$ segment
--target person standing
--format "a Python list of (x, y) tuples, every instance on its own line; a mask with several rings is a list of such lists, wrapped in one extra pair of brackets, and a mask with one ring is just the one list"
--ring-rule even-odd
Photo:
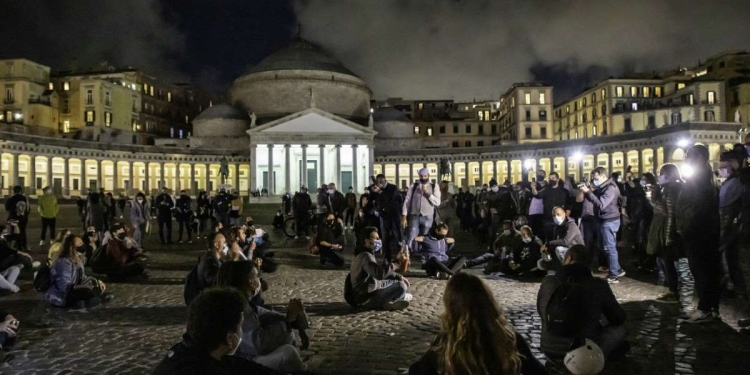
[(717, 195), (713, 172), (709, 162), (709, 151), (705, 146), (695, 145), (688, 149), (684, 163), (691, 168), (693, 172), (691, 176), (687, 177), (681, 193), (677, 201), (678, 210), (676, 215), (677, 231), (683, 241), (683, 245), (688, 259), (690, 269), (695, 281), (695, 287), (699, 302), (697, 307), (686, 320), (687, 323), (702, 323), (720, 319), (719, 311), (721, 267), (721, 255), (719, 251), (720, 230), (719, 200)]
[(168, 193), (168, 188), (164, 187), (161, 194), (156, 199), (156, 205), (158, 210), (157, 217), (159, 228), (159, 235), (162, 244), (171, 244), (172, 224), (172, 210), (175, 206), (173, 199)]
[(347, 208), (345, 214), (345, 228), (353, 229), (356, 207), (357, 209), (357, 196), (353, 191), (353, 187), (349, 186), (347, 194), (345, 196), (347, 204)]
[[(544, 202), (542, 198), (537, 195), (542, 192), (547, 188), (546, 177), (546, 173), (543, 169), (536, 171), (536, 178), (526, 185), (531, 193), (528, 211), (528, 216), (529, 224), (534, 232), (544, 241), (544, 221), (545, 215), (544, 206)], [(533, 192), (533, 189), (537, 191), (536, 196)]]
[(553, 229), (556, 225), (554, 222), (552, 212), (555, 207), (560, 207), (564, 210), (569, 210), (568, 203), (568, 192), (563, 186), (563, 182), (559, 179), (559, 175), (556, 171), (549, 174), (549, 182), (542, 190), (537, 190), (537, 183), (532, 182), (531, 187), (532, 195), (536, 198), (542, 200), (543, 212), (542, 227), (544, 232), (537, 232), (542, 234), (546, 241), (549, 241), (552, 235)]
[(205, 191), (200, 191), (197, 200), (197, 206), (196, 204), (198, 223), (198, 227), (196, 230), (196, 238), (199, 239), (207, 234), (206, 227), (206, 223), (210, 216), (210, 209), (211, 203)]
[(441, 202), (438, 208), (439, 215), (441, 223), (446, 223), (450, 227), (454, 221), (456, 214), (457, 209), (456, 198), (450, 191), (449, 182), (445, 180), (440, 182), (439, 186), (441, 193)]
[(128, 198), (124, 193), (120, 193), (120, 195), (117, 202), (117, 207), (119, 208), (120, 212), (120, 219), (123, 219), (125, 213), (125, 209), (128, 199)]
[(510, 190), (505, 186), (498, 185), (497, 181), (493, 179), (490, 182), (490, 190), (486, 195), (486, 209), (491, 218), (490, 233), (490, 241), (494, 242), (498, 235), (498, 232), (502, 223), (506, 220), (512, 220), (516, 210), (515, 205)]
[(239, 226), (243, 223), (241, 219), (243, 211), (243, 200), (241, 196), (237, 193), (232, 195), (231, 205), (230, 209), (229, 214), (230, 225), (234, 227), (235, 226)]
[(651, 224), (647, 249), (647, 254), (656, 256), (657, 266), (663, 274), (669, 290), (655, 299), (656, 302), (665, 303), (679, 303), (677, 262), (684, 254), (676, 229), (676, 204), (683, 187), (683, 183), (679, 169), (673, 164), (664, 164), (661, 168), (657, 186), (652, 186), (653, 218)]
[(371, 189), (371, 198), (375, 201), (374, 208), (375, 215), (379, 220), (380, 233), (382, 234), (384, 251), (383, 263), (390, 263), (394, 254), (398, 253), (400, 245), (403, 239), (402, 230), (399, 226), (399, 214), (403, 204), (403, 200), (396, 186), (387, 182), (383, 174), (376, 175), (376, 183)]
[(225, 228), (228, 228), (230, 223), (229, 220), (229, 212), (231, 208), (231, 197), (227, 194), (226, 190), (223, 186), (219, 191), (219, 193), (213, 200), (213, 208), (215, 216), (217, 222), (222, 224)]
[(86, 221), (88, 226), (93, 226), (98, 233), (100, 237), (103, 237), (103, 233), (107, 214), (106, 209), (102, 202), (102, 196), (96, 192), (91, 192), (88, 197), (86, 208)]
[(56, 217), (59, 212), (57, 197), (54, 195), (51, 187), (49, 185), (43, 189), (43, 195), (38, 198), (38, 212), (40, 213), (42, 224), (41, 236), (40, 241), (40, 246), (43, 246), (45, 242), (45, 236), (48, 229), (49, 229), (49, 233), (50, 243), (52, 240), (55, 232), (56, 224)]
[(185, 190), (180, 190), (180, 198), (177, 199), (176, 207), (176, 211), (179, 228), (178, 237), (178, 243), (182, 243), (182, 236), (185, 228), (187, 231), (187, 243), (192, 244), (192, 230), (191, 221), (193, 214), (191, 206), (192, 200), (187, 194)]
[(334, 183), (330, 183), (327, 187), (326, 193), (325, 204), (327, 208), (329, 213), (333, 213), (337, 219), (344, 219), (344, 215), (347, 208), (347, 203), (346, 199), (342, 193), (336, 190), (336, 186)]
[(727, 180), (722, 184), (719, 196), (719, 205), (721, 220), (720, 250), (722, 257), (725, 278), (731, 281), (733, 288), (728, 290), (732, 294), (736, 294), (744, 299), (748, 296), (745, 279), (741, 268), (740, 245), (742, 234), (736, 224), (743, 210), (743, 196), (746, 192), (742, 180), (748, 180), (750, 170), (741, 168), (747, 153), (742, 149), (743, 155), (734, 150), (723, 152), (720, 157), (721, 161), (719, 175)]
[(407, 191), (402, 209), (401, 223), (403, 228), (408, 229), (405, 243), (413, 248), (413, 242), (416, 237), (426, 235), (433, 225), (435, 209), (440, 204), (441, 196), (440, 190), (434, 188), (429, 179), (429, 169), (423, 168), (418, 171), (419, 179), (412, 184)]
[(147, 224), (150, 218), (148, 204), (145, 196), (142, 192), (138, 192), (135, 198), (135, 201), (131, 204), (130, 215), (130, 222), (134, 230), (133, 233), (133, 239), (138, 243), (139, 247), (143, 248), (143, 235), (146, 231)]
[(610, 283), (619, 283), (619, 279), (626, 274), (619, 264), (616, 236), (620, 226), (620, 211), (618, 203), (620, 196), (620, 191), (615, 181), (607, 177), (607, 170), (602, 167), (597, 167), (592, 172), (592, 179), (595, 189), (591, 190), (588, 186), (584, 185), (578, 188), (585, 194), (585, 198), (593, 204), (594, 208), (594, 214), (598, 223), (600, 248), (607, 254), (609, 268), (607, 281)]
[(304, 236), (309, 240), (309, 231), (308, 224), (310, 219), (309, 216), (309, 212), (312, 206), (311, 198), (307, 192), (307, 188), (303, 185), (298, 193), (296, 193), (292, 199), (292, 208), (296, 231), (295, 239), (299, 239), (300, 236)]
[(24, 250), (28, 249), (27, 244), (26, 229), (28, 222), (28, 218), (30, 211), (30, 205), (27, 197), (23, 194), (23, 190), (21, 186), (14, 186), (13, 191), (14, 195), (5, 201), (5, 208), (8, 215), (8, 220), (13, 220), (17, 222), (19, 233), (14, 236), (17, 248)]

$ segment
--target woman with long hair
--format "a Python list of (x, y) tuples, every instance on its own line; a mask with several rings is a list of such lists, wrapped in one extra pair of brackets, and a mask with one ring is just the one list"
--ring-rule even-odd
[(679, 168), (673, 164), (664, 164), (659, 171), (658, 185), (653, 185), (651, 199), (653, 206), (653, 219), (651, 223), (647, 247), (647, 253), (656, 257), (657, 266), (663, 275), (669, 291), (656, 298), (655, 302), (679, 304), (678, 278), (677, 261), (685, 256), (680, 237), (677, 233), (676, 215), (677, 211), (676, 203), (683, 186), (683, 181)]
[(50, 304), (60, 307), (72, 307), (78, 309), (97, 306), (103, 300), (110, 300), (110, 296), (104, 294), (106, 284), (94, 278), (84, 274), (83, 240), (78, 236), (71, 233), (63, 242), (59, 255), (50, 268), (50, 287), (46, 293), (45, 298)]
[(71, 233), (70, 229), (60, 229), (57, 234), (55, 238), (51, 243), (48, 252), (48, 261), (50, 264), (56, 260), (61, 250), (63, 241), (68, 237)]
[(238, 261), (234, 262), (223, 262), (215, 281), (215, 286), (233, 287), (239, 290), (248, 300), (248, 308), (244, 313), (242, 341), (235, 354), (268, 367), (285, 373), (302, 371), (306, 370), (299, 353), (294, 344), (294, 336), (291, 328), (298, 328), (303, 341), (303, 349), (307, 348), (309, 341), (304, 331), (307, 326), (307, 321), (301, 301), (297, 299), (290, 300), (287, 310), (286, 315), (258, 306), (253, 302), (254, 297), (260, 293), (261, 287), (258, 268), (252, 261)]
[(443, 299), (445, 311), (440, 318), (441, 331), (435, 339), (429, 351), (416, 363), (411, 366), (409, 375), (432, 374), (459, 375), (467, 374), (476, 375), (515, 375), (522, 374), (526, 375), (545, 374), (544, 368), (531, 353), (528, 345), (522, 337), (516, 333), (503, 315), (503, 311), (494, 299), (490, 290), (482, 280), (475, 276), (465, 273), (457, 273), (447, 284)]

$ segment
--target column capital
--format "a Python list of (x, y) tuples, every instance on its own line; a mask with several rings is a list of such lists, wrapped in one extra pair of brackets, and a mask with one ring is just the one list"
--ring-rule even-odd
[(265, 146), (267, 146), (267, 148), (271, 149), (275, 146), (273, 144), (269, 144)]
[(325, 144), (321, 144), (317, 146), (322, 149), (323, 147), (324, 149), (326, 145)]
[(292, 146), (289, 144), (284, 144), (284, 148), (288, 149), (289, 148)]
[(359, 145), (355, 144), (354, 144), (350, 147), (354, 148), (358, 148)]
[(307, 144), (303, 144), (302, 143), (301, 148), (305, 149), (309, 147), (308, 146)]
[(337, 144), (336, 143), (335, 148), (340, 149), (342, 146), (343, 145)]

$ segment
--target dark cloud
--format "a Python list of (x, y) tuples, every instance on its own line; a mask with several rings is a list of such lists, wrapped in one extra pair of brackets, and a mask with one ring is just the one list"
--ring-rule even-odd
[[(300, 1), (296, 3), (297, 15), (304, 25), (303, 34), (329, 49), (351, 69), (361, 75), (370, 85), (377, 97), (396, 96), (415, 98), (451, 98), (462, 100), (478, 97), (497, 97), (514, 82), (536, 79), (566, 83), (577, 89), (588, 85), (588, 81), (629, 70), (645, 71), (695, 64), (697, 60), (728, 49), (743, 49), (750, 45), (750, 0), (718, 1), (652, 1), (648, 0), (550, 1), (439, 1), (431, 0), (413, 1), (391, 0), (367, 1), (332, 0), (328, 1)], [(569, 88), (555, 88), (561, 93), (569, 94)]]

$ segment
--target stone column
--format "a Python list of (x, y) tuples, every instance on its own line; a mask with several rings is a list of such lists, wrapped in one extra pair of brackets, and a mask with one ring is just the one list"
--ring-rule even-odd
[[(329, 183), (325, 180), (325, 158), (324, 154), (325, 150), (325, 145), (318, 145), (319, 149), (320, 171), (320, 180), (321, 184), (325, 184)], [(340, 185), (338, 188), (341, 189)]]
[(160, 184), (159, 189), (166, 187), (167, 187), (166, 183), (165, 172), (165, 164), (166, 163), (162, 162), (160, 164), (160, 176), (159, 181), (160, 179)]
[(569, 175), (569, 171), (568, 158), (564, 156), (563, 157), (563, 167), (562, 169), (564, 174), (563, 179), (563, 180), (567, 180), (567, 179)]
[(608, 157), (608, 164), (609, 172), (610, 176), (613, 172), (614, 174), (614, 160), (612, 151), (607, 153)]
[[(62, 187), (64, 190), (68, 189), (69, 191), (70, 187), (70, 166), (69, 168), (70, 161), (69, 157), (65, 157), (63, 158), (64, 168), (64, 175)], [(68, 190), (68, 194), (70, 194), (69, 192)]]
[(300, 173), (301, 171), (302, 177), (301, 182), (308, 190), (309, 191), (313, 192), (313, 191), (317, 191), (317, 187), (313, 190), (309, 185), (309, 183), (307, 171), (307, 147), (309, 146), (304, 144), (300, 147), (302, 147), (302, 167)]
[(46, 185), (52, 187), (54, 186), (53, 181), (53, 172), (52, 174), (53, 168), (53, 160), (52, 156), (48, 156), (47, 159), (46, 180)]
[(274, 162), (273, 161), (273, 145), (269, 143), (268, 148), (268, 187), (269, 195), (275, 195), (275, 181), (273, 167)]
[[(335, 145), (336, 154), (335, 165), (335, 171), (336, 177), (335, 175), (334, 181), (337, 185), (337, 186), (341, 185), (341, 145)], [(342, 192), (343, 190), (349, 187), (345, 187), (341, 186)], [(352, 185), (356, 185), (357, 184), (353, 181), (352, 180)]]
[(131, 195), (131, 190), (133, 194), (135, 190), (141, 190), (137, 188), (135, 183), (134, 162), (128, 162), (129, 171), (130, 191), (126, 192), (127, 195)]
[(479, 179), (480, 187), (483, 183), (484, 185), (484, 178), (483, 180), (484, 174), (483, 162), (481, 159), (478, 161), (479, 169)]
[(115, 191), (118, 189), (118, 179), (119, 175), (118, 170), (118, 162), (119, 161), (115, 160), (113, 162), (113, 186), (112, 190)]
[(196, 174), (195, 163), (190, 163), (190, 177), (189, 182), (190, 180), (189, 186), (190, 194), (193, 195), (197, 196), (198, 194)]
[(644, 161), (644, 157), (645, 149), (643, 150), (638, 150), (638, 172), (641, 177), (645, 172), (644, 169), (645, 164)]
[(396, 172), (396, 185), (398, 188), (400, 190), (402, 186), (401, 183), (400, 164), (398, 163), (395, 164)]
[(175, 188), (175, 192), (178, 192), (182, 190), (180, 164), (178, 161), (175, 165), (175, 175), (176, 179)]
[(512, 164), (510, 160), (505, 160), (507, 167), (507, 177), (509, 181), (513, 182), (512, 175)]
[(204, 179), (205, 187), (205, 191), (210, 192), (210, 163), (206, 163), (205, 166), (206, 171), (205, 174)]
[(372, 174), (374, 169), (374, 160), (375, 160), (373, 144), (367, 146), (369, 155), (368, 156), (368, 173)]
[(147, 196), (151, 195), (150, 174), (150, 164), (147, 160), (146, 162), (144, 162), (145, 167), (144, 170), (145, 186), (145, 190), (144, 194)]
[(30, 157), (29, 176), (31, 191), (33, 195), (36, 195), (37, 186), (36, 181), (36, 157), (35, 155), (31, 155)]
[(409, 163), (409, 174), (407, 182), (407, 186), (408, 186), (413, 183), (416, 179), (414, 176), (414, 163)]
[(237, 163), (233, 166), (235, 166), (234, 185), (235, 190), (239, 195), (240, 178), (239, 180), (240, 172), (240, 165), (241, 164)]
[(98, 178), (97, 186), (99, 189), (104, 188), (104, 177), (102, 165), (102, 160), (98, 159), (96, 160), (97, 166), (97, 180)]
[[(354, 191), (357, 192), (363, 191), (364, 190), (359, 190), (360, 184), (359, 180), (358, 179), (358, 172), (359, 168), (357, 159), (358, 159), (357, 153), (358, 149), (358, 145), (354, 144), (352, 147), (353, 156), (352, 163), (352, 176), (354, 188)], [(383, 171), (384, 173), (384, 169), (383, 167)]]
[(291, 150), (290, 152), (291, 145), (285, 143), (284, 147), (285, 159), (285, 193), (287, 192), (291, 193)]

